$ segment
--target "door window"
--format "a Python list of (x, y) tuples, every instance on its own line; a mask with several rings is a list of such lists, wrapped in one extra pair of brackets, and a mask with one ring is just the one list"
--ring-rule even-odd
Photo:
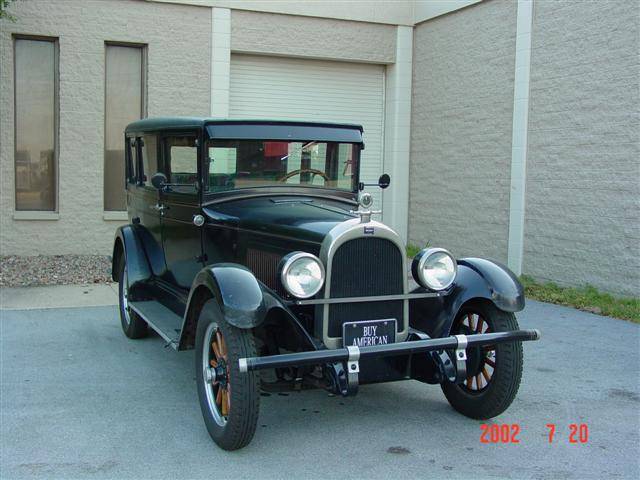
[(178, 193), (193, 193), (197, 190), (198, 172), (198, 152), (195, 136), (172, 136), (165, 138), (164, 142), (165, 148), (165, 167), (168, 180), (171, 185), (171, 190)]

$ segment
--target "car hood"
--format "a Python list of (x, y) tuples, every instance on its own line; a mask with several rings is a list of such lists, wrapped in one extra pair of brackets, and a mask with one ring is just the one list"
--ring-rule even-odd
[(257, 197), (241, 199), (211, 205), (204, 207), (203, 211), (207, 215), (209, 223), (236, 227), (241, 230), (321, 243), (328, 232), (338, 224), (355, 217), (349, 211), (355, 208), (351, 203), (328, 199), (304, 197), (278, 196), (271, 197)]

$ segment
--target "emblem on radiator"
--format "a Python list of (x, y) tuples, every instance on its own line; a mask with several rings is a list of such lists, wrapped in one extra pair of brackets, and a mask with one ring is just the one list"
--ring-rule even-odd
[(371, 235), (375, 234), (375, 230), (374, 227), (370, 226), (365, 226), (364, 229), (364, 234), (367, 235)]

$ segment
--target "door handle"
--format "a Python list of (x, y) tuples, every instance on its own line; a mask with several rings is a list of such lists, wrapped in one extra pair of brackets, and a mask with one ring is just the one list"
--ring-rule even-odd
[(149, 207), (153, 210), (155, 210), (161, 213), (169, 208), (168, 206), (161, 204), (156, 204), (154, 205), (150, 205)]

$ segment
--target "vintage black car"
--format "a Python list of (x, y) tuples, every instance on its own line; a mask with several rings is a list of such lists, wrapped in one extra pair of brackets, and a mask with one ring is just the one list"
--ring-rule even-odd
[(340, 395), (355, 395), (360, 384), (410, 379), (440, 385), (452, 407), (467, 416), (484, 420), (504, 412), (514, 399), (521, 380), (523, 357), (521, 341), (539, 339), (538, 330), (519, 330), (514, 313), (524, 308), (523, 290), (516, 277), (505, 266), (480, 258), (455, 259), (443, 248), (425, 248), (412, 261), (409, 275), (405, 244), (392, 229), (372, 219), (373, 196), (364, 188), (386, 188), (391, 180), (384, 174), (377, 185), (363, 185), (359, 176), (364, 133), (359, 125), (282, 121), (250, 121), (191, 118), (140, 119), (125, 130), (126, 188), (129, 224), (117, 230), (113, 251), (113, 278), (119, 282), (120, 313), (123, 332), (130, 338), (142, 338), (151, 327), (175, 350), (196, 349), (195, 364), (198, 397), (206, 426), (215, 443), (229, 451), (247, 445), (254, 436), (261, 392), (321, 388)]

